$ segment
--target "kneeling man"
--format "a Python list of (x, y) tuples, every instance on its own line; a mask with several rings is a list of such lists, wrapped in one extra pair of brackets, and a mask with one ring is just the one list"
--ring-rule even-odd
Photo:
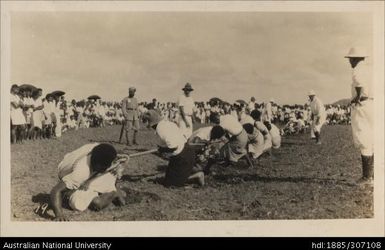
[(68, 205), (74, 210), (83, 211), (89, 208), (96, 210), (100, 210), (106, 207), (116, 199), (120, 205), (124, 204), (123, 192), (116, 187), (116, 179), (122, 173), (113, 172), (108, 170), (113, 162), (118, 165), (123, 161), (118, 159), (118, 155), (114, 147), (109, 144), (101, 144), (95, 143), (93, 144), (87, 144), (76, 150), (66, 155), (60, 163), (58, 167), (59, 175), (59, 183), (51, 190), (51, 204), (55, 214), (55, 220), (60, 221), (65, 221), (68, 219), (63, 215), (62, 206), (63, 197), (68, 200)]

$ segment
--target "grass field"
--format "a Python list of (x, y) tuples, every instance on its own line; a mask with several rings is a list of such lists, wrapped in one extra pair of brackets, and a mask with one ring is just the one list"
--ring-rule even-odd
[[(73, 221), (109, 221), (120, 220), (124, 221), (145, 220), (247, 220), (270, 219), (323, 219), (346, 218), (373, 218), (373, 191), (371, 187), (363, 188), (353, 184), (361, 175), (360, 154), (353, 146), (350, 126), (325, 126), (322, 131), (323, 145), (316, 145), (309, 138), (309, 134), (284, 137), (282, 147), (274, 152), (274, 159), (264, 158), (256, 168), (248, 168), (245, 162), (241, 162), (236, 166), (230, 168), (216, 167), (213, 174), (206, 178), (206, 186), (202, 188), (189, 188), (169, 189), (153, 182), (143, 180), (143, 178), (161, 174), (164, 170), (167, 162), (154, 155), (148, 155), (132, 159), (128, 164), (125, 174), (119, 184), (127, 191), (127, 205), (122, 207), (112, 205), (100, 212), (88, 211), (78, 213), (64, 208), (65, 215)], [(51, 188), (57, 183), (57, 166), (65, 154), (88, 142), (111, 142), (120, 152), (131, 153), (156, 147), (157, 139), (152, 130), (142, 129), (138, 140), (141, 145), (128, 147), (117, 143), (120, 130), (119, 126), (104, 128), (93, 128), (66, 132), (62, 138), (56, 140), (28, 141), (23, 144), (11, 146), (11, 198), (12, 220), (21, 221), (48, 221), (53, 214), (50, 210), (46, 216), (40, 216), (34, 213), (34, 209), (42, 202), (48, 201)]]

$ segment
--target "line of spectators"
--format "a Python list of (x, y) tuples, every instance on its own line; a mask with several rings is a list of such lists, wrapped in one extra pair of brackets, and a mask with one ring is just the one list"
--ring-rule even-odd
[[(65, 99), (64, 92), (60, 95), (50, 93), (43, 97), (42, 89), (29, 87), (21, 87), (15, 84), (11, 88), (11, 143), (21, 142), (24, 140), (47, 139), (60, 137), (63, 132), (74, 129), (94, 127), (102, 127), (121, 124), (124, 120), (120, 102), (108, 102), (98, 98), (81, 100), (79, 101), (73, 100), (69, 102)], [(273, 99), (265, 103), (257, 103), (253, 96), (248, 103), (239, 101), (232, 104), (218, 100), (203, 102), (195, 102), (195, 106), (193, 111), (194, 121), (203, 124), (209, 124), (209, 118), (211, 113), (228, 114), (238, 117), (237, 111), (239, 108), (246, 114), (251, 114), (252, 111), (260, 112), (262, 121), (268, 121), (278, 125), (281, 129), (281, 134), (295, 134), (305, 132), (309, 126), (311, 114), (310, 108), (308, 104), (302, 105), (285, 105), (281, 106), (275, 103)], [(138, 108), (140, 119), (149, 110), (153, 109), (158, 111), (162, 115), (163, 119), (177, 123), (179, 118), (179, 109), (175, 102), (160, 103), (155, 98), (150, 102), (143, 102), (139, 103)], [(341, 124), (350, 124), (350, 108), (345, 106), (335, 105), (326, 105), (327, 119), (326, 123), (330, 125)]]

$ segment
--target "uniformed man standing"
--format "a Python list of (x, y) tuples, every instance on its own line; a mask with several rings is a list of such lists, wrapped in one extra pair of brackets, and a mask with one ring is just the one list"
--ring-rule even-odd
[(373, 110), (373, 97), (371, 91), (371, 80), (372, 73), (371, 68), (367, 62), (365, 62), (366, 54), (358, 49), (354, 48), (350, 48), (349, 54), (344, 57), (348, 59), (352, 69), (352, 79), (351, 90), (352, 96), (351, 105), (351, 122), (354, 142), (355, 146), (359, 148), (361, 152), (362, 166), (362, 173), (363, 175), (359, 182), (361, 184), (373, 184), (374, 168), (373, 170), (374, 156), (374, 146), (373, 131), (374, 127)]
[(178, 125), (186, 139), (187, 139), (192, 135), (193, 129), (193, 117), (194, 101), (192, 97), (190, 95), (193, 90), (193, 89), (190, 83), (186, 83), (185, 87), (182, 89), (184, 93), (184, 94), (180, 96), (178, 100), (179, 114), (179, 118)]
[(325, 108), (321, 100), (318, 98), (313, 90), (310, 90), (308, 94), (310, 100), (311, 116), (311, 137), (314, 138), (315, 136), (316, 142), (317, 144), (321, 144), (321, 137), (320, 132), (321, 134), (321, 129), (326, 120), (326, 113)]
[(265, 106), (263, 112), (262, 118), (262, 122), (266, 122), (264, 121), (271, 123), (273, 118), (272, 109), (273, 100), (271, 98), (270, 101), (265, 103)]
[(129, 96), (124, 98), (122, 101), (122, 110), (125, 121), (124, 122), (126, 141), (127, 145), (130, 145), (129, 136), (128, 134), (131, 129), (135, 130), (134, 131), (133, 138), (133, 143), (134, 145), (138, 145), (137, 140), (137, 134), (140, 126), (139, 123), (138, 102), (135, 96), (136, 90), (136, 88), (130, 86), (129, 91)]

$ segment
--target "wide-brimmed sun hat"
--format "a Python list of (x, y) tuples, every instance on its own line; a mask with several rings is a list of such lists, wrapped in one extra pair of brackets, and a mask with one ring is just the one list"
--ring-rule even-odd
[(368, 57), (367, 53), (361, 48), (356, 47), (352, 47), (349, 51), (347, 55), (346, 54), (345, 58), (361, 58)]
[(186, 83), (183, 89), (181, 90), (188, 91), (193, 91), (194, 90), (191, 85), (190, 83)]
[(314, 91), (315, 90), (311, 90), (308, 92), (308, 96), (315, 96), (316, 95)]

